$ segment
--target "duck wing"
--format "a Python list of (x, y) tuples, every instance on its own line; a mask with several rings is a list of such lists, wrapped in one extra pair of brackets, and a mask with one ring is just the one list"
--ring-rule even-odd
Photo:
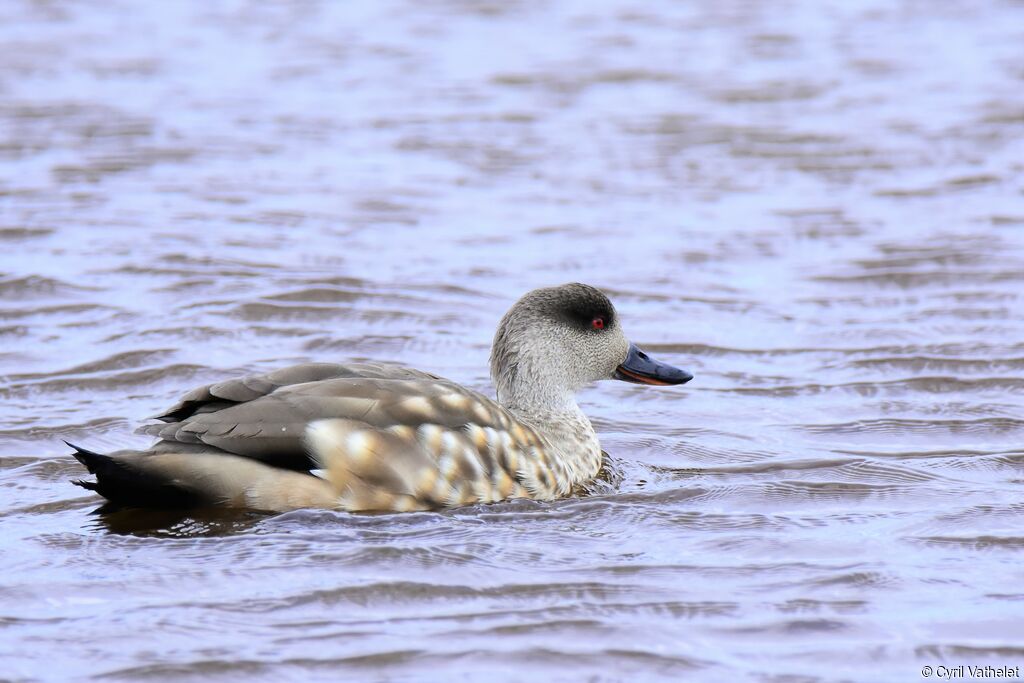
[[(166, 423), (179, 422), (197, 413), (217, 411), (232, 404), (247, 402), (272, 393), (285, 386), (342, 378), (387, 379), (443, 379), (435, 375), (407, 367), (377, 362), (356, 362), (344, 364), (313, 362), (294, 365), (269, 372), (221, 381), (196, 388), (187, 394), (176, 404), (153, 418)], [(150, 433), (149, 428), (144, 428), (141, 433)]]
[[(307, 430), (312, 423), (327, 419), (348, 419), (379, 429), (404, 426), (414, 430), (424, 424), (457, 430), (469, 424), (505, 430), (511, 425), (508, 413), (489, 398), (446, 380), (410, 369), (374, 364), (333, 365), (313, 364), (213, 385), (192, 392), (174, 409), (163, 415), (164, 424), (150, 425), (139, 430), (161, 439), (152, 449), (158, 452), (172, 452), (180, 445), (202, 444), (232, 454), (255, 459), (275, 467), (301, 471), (319, 467), (307, 444)], [(320, 379), (293, 384), (312, 375)]]

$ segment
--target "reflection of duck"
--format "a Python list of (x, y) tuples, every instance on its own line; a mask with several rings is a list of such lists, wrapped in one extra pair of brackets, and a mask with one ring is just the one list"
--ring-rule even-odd
[[(426, 509), (523, 497), (552, 500), (598, 474), (602, 455), (594, 429), (575, 401), (574, 394), (589, 382), (613, 378), (642, 384), (681, 384), (693, 378), (689, 373), (655, 361), (626, 340), (611, 302), (599, 290), (583, 284), (569, 284), (526, 293), (504, 316), (495, 335), (491, 356), (491, 374), (497, 389), (497, 402), (455, 383), (418, 370), (369, 362), (345, 364), (309, 363), (195, 389), (143, 431), (161, 438), (150, 450), (100, 454), (76, 447), (75, 456), (98, 480), (77, 483), (123, 505), (151, 507), (210, 505), (277, 511), (307, 507), (397, 511)], [(309, 474), (317, 467), (325, 469), (324, 478)]]

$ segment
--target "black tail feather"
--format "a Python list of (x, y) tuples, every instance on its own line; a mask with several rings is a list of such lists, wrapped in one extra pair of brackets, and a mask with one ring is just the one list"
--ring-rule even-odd
[(76, 451), (72, 454), (90, 473), (95, 474), (102, 466), (102, 460), (109, 460), (109, 456), (104, 455), (78, 446), (66, 440), (63, 440), (65, 444)]
[(133, 466), (130, 461), (86, 449), (65, 441), (67, 445), (76, 451), (72, 455), (92, 474), (96, 475), (96, 481), (72, 480), (73, 484), (98, 493), (113, 503), (126, 506), (169, 508), (190, 508), (207, 502), (194, 491), (184, 488), (151, 468)]

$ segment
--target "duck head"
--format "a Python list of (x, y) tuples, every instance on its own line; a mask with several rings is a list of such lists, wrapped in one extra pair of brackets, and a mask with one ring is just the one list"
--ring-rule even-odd
[(499, 402), (508, 406), (527, 408), (551, 408), (574, 402), (573, 395), (586, 385), (602, 379), (617, 379), (634, 383), (658, 385), (680, 385), (693, 378), (690, 373), (653, 359), (630, 342), (624, 333), (613, 305), (602, 292), (586, 284), (572, 283), (530, 291), (517, 301), (501, 320), (492, 345), (490, 367)]

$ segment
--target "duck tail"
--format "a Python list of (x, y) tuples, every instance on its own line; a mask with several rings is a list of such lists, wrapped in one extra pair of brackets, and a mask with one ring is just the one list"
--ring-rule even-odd
[[(108, 463), (111, 459), (107, 456), (78, 446), (66, 440), (63, 440), (65, 444), (75, 450), (72, 454), (87, 470), (90, 474), (97, 474), (100, 470), (104, 470), (108, 467)], [(78, 480), (72, 480), (71, 483), (86, 489), (98, 492), (99, 487), (99, 483), (80, 479)]]
[(97, 493), (113, 503), (126, 506), (155, 507), (192, 507), (198, 503), (196, 493), (180, 486), (155, 469), (133, 465), (133, 458), (137, 461), (140, 454), (121, 453), (112, 455), (100, 453), (63, 441), (74, 450), (73, 456), (95, 477), (97, 481), (72, 480), (73, 484)]

